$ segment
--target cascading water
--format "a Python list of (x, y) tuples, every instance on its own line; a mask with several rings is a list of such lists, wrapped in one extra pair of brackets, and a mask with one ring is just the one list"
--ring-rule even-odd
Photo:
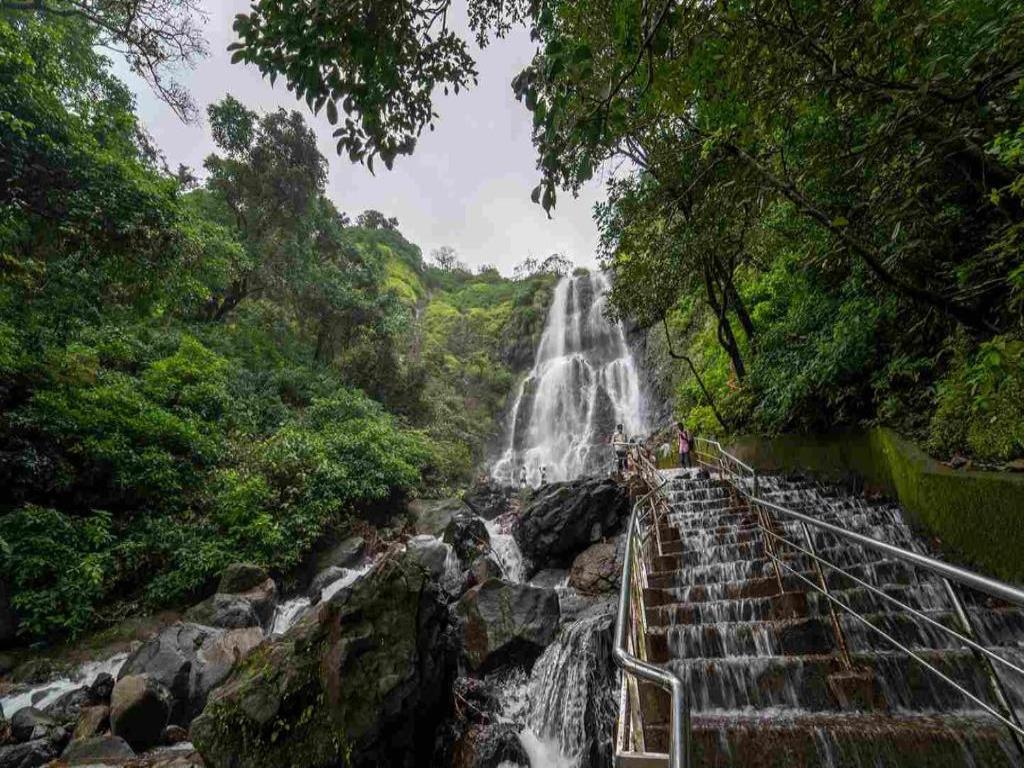
[(558, 283), (536, 353), (534, 366), (519, 388), (508, 418), (506, 449), (492, 470), (496, 479), (513, 484), (525, 466), (529, 483), (537, 485), (545, 467), (547, 480), (566, 480), (598, 471), (611, 461), (611, 448), (606, 444), (617, 423), (622, 423), (628, 437), (643, 435), (645, 430), (639, 376), (621, 326), (611, 322), (604, 316), (610, 282), (605, 274), (598, 272), (564, 278)]
[(610, 763), (612, 726), (616, 715), (614, 691), (617, 675), (612, 659), (612, 626), (614, 618), (610, 613), (581, 619), (563, 628), (558, 637), (537, 660), (529, 676), (518, 671), (505, 681), (501, 695), (505, 717), (522, 728), (519, 736), (532, 768), (589, 768)]

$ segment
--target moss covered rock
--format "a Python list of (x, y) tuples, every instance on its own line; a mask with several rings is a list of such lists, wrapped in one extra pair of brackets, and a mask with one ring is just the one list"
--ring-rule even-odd
[(262, 646), (232, 673), (226, 682), (212, 694), (204, 713), (192, 724), (191, 737), (210, 768), (275, 768), (347, 765), (415, 765), (429, 755), (437, 723), (444, 714), (448, 667), (443, 638), (448, 615), (435, 585), (411, 556), (405, 554), (383, 560), (371, 573), (315, 607), (285, 635)]

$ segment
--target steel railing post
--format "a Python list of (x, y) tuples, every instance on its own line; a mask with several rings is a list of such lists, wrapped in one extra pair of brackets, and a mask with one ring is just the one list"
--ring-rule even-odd
[[(1011, 721), (1020, 729), (1021, 723), (1016, 711), (1010, 702), (1004, 685), (990, 658), (972, 648), (972, 653), (985, 669), (991, 690), (997, 705), (1007, 719)], [(971, 619), (963, 604), (957, 589), (947, 577), (942, 580), (946, 592), (953, 606), (955, 614), (965, 636), (973, 641), (977, 642), (977, 636)], [(1024, 755), (1024, 742), (1021, 737), (1020, 732), (1010, 729), (1011, 735), (1018, 750)]]
[(832, 624), (840, 656), (846, 669), (851, 669), (852, 665), (845, 637), (834, 604), (830, 598), (830, 592), (827, 581), (818, 559), (812, 535), (806, 523), (800, 522), (805, 542), (811, 557), (820, 587), (828, 602), (830, 619)]

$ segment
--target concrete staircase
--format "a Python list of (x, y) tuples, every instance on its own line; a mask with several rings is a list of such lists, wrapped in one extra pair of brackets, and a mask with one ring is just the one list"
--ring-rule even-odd
[[(667, 488), (671, 511), (659, 529), (662, 555), (651, 564), (644, 593), (647, 659), (670, 666), (684, 681), (691, 697), (694, 765), (743, 768), (965, 766), (998, 768), (1024, 765), (1024, 760), (1008, 729), (970, 699), (863, 624), (859, 618), (838, 610), (836, 620), (848, 650), (849, 665), (841, 654), (827, 599), (794, 574), (818, 584), (811, 559), (784, 546), (776, 549), (785, 566), (777, 570), (767, 554), (756, 516), (727, 482), (687, 473), (677, 475)], [(825, 578), (834, 595), (986, 703), (994, 702), (986, 669), (961, 641), (913, 616), (843, 575), (825, 568)], [(928, 616), (942, 626), (960, 628), (940, 579), (820, 531), (812, 534), (818, 555)], [(905, 523), (898, 507), (845, 496), (808, 484), (762, 478), (761, 497), (875, 538), (924, 553), (923, 545)], [(1020, 664), (1024, 659), (1024, 614), (980, 595), (963, 595), (981, 643)], [(669, 695), (652, 685), (640, 685), (646, 753), (668, 751)], [(1006, 673), (1002, 678), (1015, 708), (1024, 702), (1023, 682)], [(775, 531), (803, 545), (800, 523), (774, 520)]]

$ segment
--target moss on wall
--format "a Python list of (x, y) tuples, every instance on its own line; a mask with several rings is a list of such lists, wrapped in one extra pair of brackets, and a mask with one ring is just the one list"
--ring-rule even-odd
[(869, 488), (881, 490), (900, 501), (912, 523), (937, 539), (946, 557), (1007, 581), (1024, 583), (1024, 475), (1004, 473), (953, 470), (928, 457), (924, 452), (889, 429), (879, 428), (821, 436), (788, 435), (775, 438), (740, 437), (731, 443), (731, 452), (762, 471), (805, 471), (821, 479), (833, 482), (861, 481)]

